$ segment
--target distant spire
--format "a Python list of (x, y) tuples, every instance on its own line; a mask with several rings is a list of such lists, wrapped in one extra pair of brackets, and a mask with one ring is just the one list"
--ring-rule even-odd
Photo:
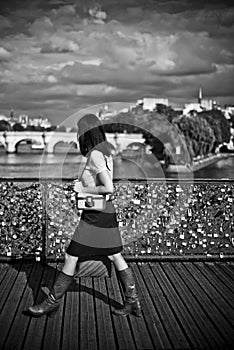
[(200, 87), (199, 90), (198, 103), (200, 104), (202, 100), (202, 87)]
[(15, 110), (11, 109), (10, 114), (10, 119), (13, 119), (14, 117), (14, 111)]

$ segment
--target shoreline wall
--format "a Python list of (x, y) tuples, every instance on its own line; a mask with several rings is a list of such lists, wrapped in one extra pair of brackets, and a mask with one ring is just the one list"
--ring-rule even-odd
[(231, 154), (221, 153), (217, 153), (219, 154), (211, 155), (208, 157), (197, 159), (190, 165), (191, 164), (185, 165), (178, 165), (170, 164), (166, 170), (166, 173), (183, 173), (194, 172), (198, 170), (202, 169), (222, 159), (226, 159), (226, 158), (231, 156)]

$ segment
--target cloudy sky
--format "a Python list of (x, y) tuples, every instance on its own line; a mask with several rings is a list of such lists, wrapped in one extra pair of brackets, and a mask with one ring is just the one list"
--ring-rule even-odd
[(33, 116), (43, 115), (48, 117), (54, 124), (58, 124), (78, 110), (91, 105), (114, 102), (133, 103), (138, 99), (144, 97), (167, 97), (172, 107), (180, 107), (187, 102), (196, 101), (199, 87), (203, 87), (204, 98), (214, 98), (221, 104), (234, 104), (234, 8), (230, 1), (184, 0), (180, 1), (146, 0), (101, 0), (97, 2), (88, 0), (23, 0), (1, 0), (0, 19), (0, 113), (8, 114), (13, 107), (15, 114), (27, 113)]

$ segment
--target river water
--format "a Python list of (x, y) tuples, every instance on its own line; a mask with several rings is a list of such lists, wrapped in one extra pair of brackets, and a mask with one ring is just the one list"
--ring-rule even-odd
[[(65, 153), (43, 154), (42, 151), (31, 151), (22, 149), (16, 154), (6, 154), (4, 150), (0, 150), (0, 178), (76, 178), (81, 171), (85, 161), (85, 158), (75, 152), (73, 153)], [(177, 177), (177, 174), (165, 174), (159, 162), (154, 162), (154, 164), (147, 162), (142, 163), (137, 161), (117, 158), (114, 162), (114, 179), (131, 178), (141, 179), (144, 178), (173, 178)], [(202, 178), (219, 179), (223, 178), (234, 179), (234, 156), (232, 156), (219, 160), (215, 163), (207, 167), (195, 172), (192, 176), (197, 179)]]

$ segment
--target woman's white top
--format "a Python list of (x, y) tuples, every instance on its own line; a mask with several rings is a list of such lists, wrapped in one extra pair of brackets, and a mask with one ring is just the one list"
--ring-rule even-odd
[(100, 173), (105, 170), (107, 170), (111, 177), (111, 180), (113, 180), (113, 159), (111, 155), (109, 156), (103, 155), (103, 153), (97, 150), (93, 150), (90, 155), (86, 164), (81, 180), (83, 185), (86, 186), (92, 187), (100, 184), (97, 175)]

